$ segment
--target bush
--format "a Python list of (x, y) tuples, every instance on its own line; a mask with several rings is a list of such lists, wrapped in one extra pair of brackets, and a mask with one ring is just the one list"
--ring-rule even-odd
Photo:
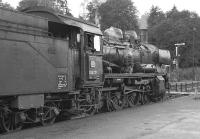
[(195, 67), (193, 71), (193, 68), (181, 68), (177, 70), (171, 71), (169, 77), (170, 75), (170, 81), (173, 81), (171, 82), (176, 81), (194, 81), (196, 77), (197, 82), (199, 79), (200, 81), (200, 67), (196, 67), (196, 69)]

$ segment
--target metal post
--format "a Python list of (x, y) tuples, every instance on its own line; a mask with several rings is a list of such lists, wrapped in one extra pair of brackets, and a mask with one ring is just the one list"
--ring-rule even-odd
[(187, 83), (185, 81), (185, 92), (187, 92)]
[(181, 82), (181, 91), (182, 93), (183, 84)]
[(193, 27), (193, 40), (192, 49), (193, 63), (193, 80), (196, 81), (196, 77), (195, 68), (195, 57), (194, 53), (195, 45), (195, 33), (196, 29), (197, 28)]
[(179, 65), (178, 67), (179, 63), (179, 59), (178, 61), (179, 54), (178, 51), (179, 45), (178, 44), (174, 44), (176, 45), (176, 70), (178, 70)]
[(196, 88), (198, 91), (198, 82), (196, 82)]
[(192, 92), (193, 90), (193, 81), (192, 83)]

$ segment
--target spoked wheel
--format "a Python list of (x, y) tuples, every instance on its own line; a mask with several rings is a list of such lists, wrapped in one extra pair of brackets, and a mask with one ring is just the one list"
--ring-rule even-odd
[(1, 128), (3, 131), (4, 132), (9, 132), (15, 130), (13, 129), (14, 127), (12, 121), (12, 113), (9, 111), (3, 111), (1, 116), (0, 125), (1, 123)]
[(123, 99), (122, 99), (116, 95), (112, 95), (114, 96), (111, 96), (111, 102), (112, 106), (114, 109), (115, 110), (121, 110), (124, 106), (124, 104)]
[(80, 108), (83, 109), (84, 113), (88, 114), (89, 115), (94, 115), (96, 111), (96, 109), (94, 105), (94, 104), (91, 103), (85, 100), (84, 99), (81, 103), (80, 101)]
[(107, 92), (106, 99), (106, 107), (109, 112), (114, 111), (113, 105), (111, 99), (111, 95), (110, 97), (111, 92)]
[(115, 108), (113, 106), (112, 100), (110, 98), (106, 100), (107, 110), (110, 112), (115, 110)]
[(135, 93), (131, 93), (127, 95), (128, 106), (131, 107), (135, 106), (137, 103), (137, 94)]
[(16, 130), (20, 130), (22, 128), (22, 124), (21, 122), (17, 122), (17, 117), (15, 113), (9, 110), (4, 110), (1, 112), (0, 127), (3, 132), (10, 132)]
[(41, 118), (41, 123), (43, 126), (50, 125), (54, 123), (59, 112), (55, 104), (56, 103), (51, 102), (47, 102), (43, 108), (42, 107), (43, 114)]

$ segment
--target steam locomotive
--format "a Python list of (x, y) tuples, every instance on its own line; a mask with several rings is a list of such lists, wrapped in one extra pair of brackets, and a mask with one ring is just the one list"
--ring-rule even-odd
[[(96, 25), (71, 17), (58, 14), (44, 7), (36, 7), (26, 9), (22, 12), (16, 12), (0, 9), (0, 66), (0, 131), (7, 132), (19, 129), (25, 124), (29, 123), (40, 123), (43, 125), (52, 124), (58, 116), (62, 116), (91, 115), (103, 110), (111, 111), (146, 103), (160, 99), (164, 95), (168, 82), (166, 73), (159, 69), (164, 64), (169, 64), (170, 58), (169, 50), (161, 50), (150, 44), (132, 43), (130, 34), (128, 41), (122, 39), (111, 40), (116, 37), (112, 34), (112, 30), (105, 31), (104, 38), (102, 32)], [(149, 68), (141, 64), (151, 64), (156, 65)]]

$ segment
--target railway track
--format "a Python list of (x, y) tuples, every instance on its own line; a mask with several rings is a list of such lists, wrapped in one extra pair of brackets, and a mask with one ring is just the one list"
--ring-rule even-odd
[[(137, 103), (135, 106), (131, 107), (126, 107), (123, 109), (129, 109), (139, 107), (143, 107), (147, 105), (149, 105), (155, 103), (162, 103), (162, 102), (177, 98), (177, 97), (181, 97), (186, 95), (178, 94), (179, 93), (175, 94), (176, 93), (171, 94), (170, 92), (167, 92), (164, 98), (165, 99), (163, 99), (159, 101), (153, 102), (149, 102), (145, 104), (141, 104)], [(62, 116), (58, 116), (58, 117), (55, 122), (55, 123), (67, 121), (68, 120), (79, 119), (91, 116), (93, 115), (81, 114), (80, 115), (72, 116), (65, 116), (67, 117)], [(37, 124), (25, 124), (23, 128), (21, 129), (8, 132), (0, 132), (0, 137), (1, 139), (1, 135), (5, 135), (18, 132), (22, 130), (25, 130), (33, 128), (37, 128), (41, 127), (41, 124), (39, 123), (35, 123)], [(109, 112), (110, 111), (100, 111), (102, 112), (95, 113), (95, 115), (97, 114)], [(47, 125), (44, 126), (48, 126), (46, 127), (53, 125), (51, 124)]]

